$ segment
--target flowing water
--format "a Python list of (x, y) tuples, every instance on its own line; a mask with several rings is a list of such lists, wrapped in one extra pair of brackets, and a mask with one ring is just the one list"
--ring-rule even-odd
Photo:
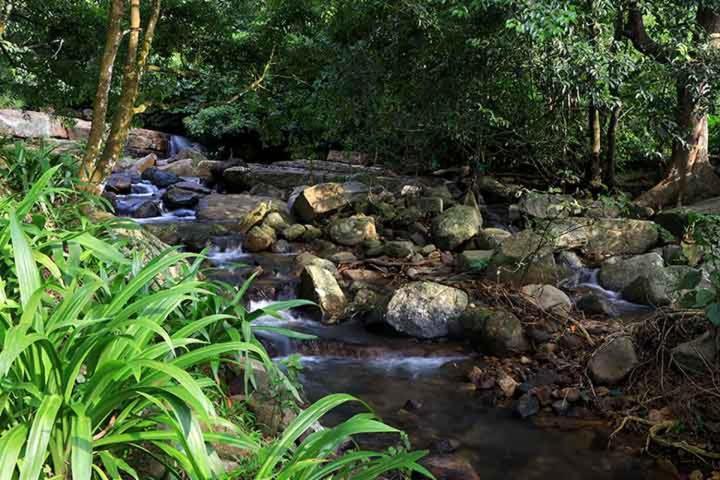
[(193, 146), (191, 140), (183, 136), (177, 135), (171, 135), (168, 147), (168, 157), (171, 158), (178, 154), (182, 150)]
[[(190, 209), (179, 209), (171, 210), (167, 209), (163, 203), (162, 198), (166, 190), (159, 188), (145, 179), (131, 185), (131, 193), (126, 195), (117, 195), (115, 201), (115, 207), (117, 215), (124, 216), (133, 217), (135, 212), (145, 203), (149, 201), (156, 203), (159, 207), (161, 215), (157, 216), (145, 218), (134, 218), (137, 222), (142, 224), (187, 222), (196, 220), (195, 210)], [(199, 179), (188, 177), (183, 180), (199, 183)]]

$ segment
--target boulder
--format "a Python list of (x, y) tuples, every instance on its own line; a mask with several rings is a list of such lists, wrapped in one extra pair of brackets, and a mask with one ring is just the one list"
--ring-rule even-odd
[(255, 209), (260, 203), (269, 202), (270, 207), (270, 211), (277, 211), (283, 213), (287, 213), (287, 208), (284, 202), (275, 199), (242, 194), (218, 194), (214, 193), (203, 197), (199, 202), (197, 208), (197, 216), (198, 220), (210, 222), (240, 223), (243, 217)]
[(604, 385), (615, 385), (624, 379), (639, 363), (639, 361), (631, 337), (627, 336), (619, 336), (609, 340), (596, 351), (589, 362), (588, 367), (595, 381)]
[(383, 250), (384, 255), (393, 258), (407, 258), (411, 256), (415, 253), (415, 247), (412, 241), (390, 241), (385, 243)]
[(168, 164), (163, 166), (157, 167), (163, 171), (172, 173), (180, 177), (199, 177), (198, 171), (197, 164), (193, 159), (183, 159)]
[(114, 172), (118, 172), (126, 170), (129, 170), (134, 173), (141, 174), (146, 170), (155, 166), (157, 161), (157, 155), (152, 153), (138, 159), (132, 158), (124, 158), (116, 164), (116, 165), (113, 169)]
[(259, 225), (251, 228), (248, 232), (244, 240), (243, 245), (244, 249), (249, 252), (254, 253), (268, 250), (276, 240), (275, 230), (270, 227), (263, 225)]
[(130, 130), (125, 149), (128, 153), (141, 156), (153, 153), (164, 158), (168, 150), (170, 135), (162, 132), (151, 130), (138, 128)]
[(696, 373), (701, 373), (711, 371), (716, 367), (716, 360), (718, 357), (718, 344), (716, 336), (709, 331), (690, 341), (682, 343), (672, 349), (672, 360), (676, 366), (684, 370), (689, 370)]
[(512, 234), (505, 230), (497, 228), (484, 228), (486, 229), (481, 229), (476, 238), (475, 242), (477, 247), (483, 250), (495, 250), (499, 248), (503, 241), (512, 236)]
[(720, 197), (715, 197), (689, 206), (681, 207), (660, 212), (654, 217), (654, 221), (677, 237), (681, 239), (690, 223), (690, 217), (695, 214), (720, 215)]
[(345, 218), (340, 218), (332, 222), (328, 231), (330, 238), (335, 242), (341, 245), (350, 246), (356, 246), (367, 240), (377, 239), (378, 237), (375, 226), (375, 221), (373, 217), (360, 214)]
[(533, 284), (556, 284), (561, 277), (561, 270), (558, 266), (553, 254), (552, 240), (545, 239), (531, 230), (527, 229), (503, 240), (499, 248), (486, 269), (485, 275), (488, 279), (518, 286)]
[[(248, 233), (253, 227), (262, 222), (271, 211), (272, 210), (272, 206), (270, 202), (260, 202), (249, 212), (243, 216), (237, 229), (240, 233)], [(272, 229), (272, 225), (267, 225)]]
[(522, 215), (529, 217), (543, 219), (549, 219), (562, 218), (575, 215), (582, 213), (583, 209), (580, 203), (571, 195), (552, 194), (528, 191), (520, 199), (513, 209)]
[(162, 197), (165, 206), (170, 209), (192, 208), (196, 206), (203, 194), (188, 189), (180, 188), (176, 185), (169, 188)]
[(602, 315), (610, 317), (615, 317), (619, 315), (618, 311), (611, 301), (606, 297), (591, 291), (581, 296), (576, 303), (578, 310), (590, 315)]
[(131, 193), (133, 178), (131, 174), (123, 172), (119, 173), (112, 173), (107, 179), (105, 185), (105, 190), (109, 192), (122, 195)]
[(280, 213), (276, 211), (272, 211), (266, 215), (263, 221), (263, 223), (269, 226), (277, 231), (282, 231), (288, 227), (288, 223), (285, 217)]
[(480, 480), (479, 476), (468, 460), (457, 454), (439, 454), (428, 456), (422, 460), (421, 464), (429, 470), (437, 480)]
[(457, 269), (461, 271), (478, 272), (483, 271), (489, 264), (494, 254), (494, 250), (467, 250), (457, 255), (456, 260)]
[(559, 249), (580, 249), (587, 256), (600, 259), (620, 255), (635, 255), (645, 253), (656, 245), (659, 239), (659, 231), (656, 224), (650, 221), (623, 219), (568, 218), (551, 222), (548, 229), (549, 235), (554, 238), (554, 248)]
[(344, 313), (346, 307), (347, 301), (345, 296), (332, 273), (325, 269), (317, 265), (307, 265), (304, 268), (301, 276), (298, 297), (313, 301), (321, 308), (323, 322), (328, 323), (334, 323), (338, 321)]
[(132, 210), (131, 215), (134, 218), (149, 218), (158, 217), (162, 215), (160, 208), (156, 201), (148, 199), (144, 201), (139, 204)]
[(602, 263), (598, 278), (601, 285), (608, 290), (617, 291), (621, 291), (639, 277), (643, 277), (650, 278), (664, 275), (664, 263), (662, 258), (658, 253), (652, 252), (645, 254), (627, 258), (619, 257), (613, 257)]
[(164, 171), (154, 167), (149, 168), (142, 172), (142, 179), (150, 182), (154, 185), (160, 188), (166, 188), (182, 180), (172, 172)]
[(14, 110), (0, 110), (0, 136), (6, 136), (22, 138), (68, 138), (68, 134), (67, 130), (64, 126), (62, 120), (46, 113), (41, 112)]
[(624, 299), (634, 303), (659, 307), (668, 305), (672, 303), (670, 283), (664, 268), (660, 276), (650, 278), (645, 276), (638, 277), (623, 289), (621, 293)]
[(482, 307), (468, 308), (460, 318), (460, 324), (464, 337), (468, 339), (482, 352), (492, 355), (501, 356), (513, 353), (522, 352), (528, 350), (528, 345), (521, 322), (513, 313), (503, 309), (494, 309)]
[(544, 311), (548, 311), (558, 314), (567, 314), (572, 310), (573, 304), (570, 298), (562, 291), (551, 285), (531, 284), (523, 287), (522, 292), (539, 308)]
[(302, 221), (311, 222), (321, 215), (340, 209), (349, 203), (344, 189), (342, 185), (338, 183), (324, 183), (307, 188), (299, 195), (293, 206), (293, 210)]
[(388, 305), (386, 313), (386, 322), (399, 332), (420, 338), (435, 338), (447, 336), (449, 332), (450, 324), (457, 321), (468, 305), (468, 297), (466, 293), (459, 289), (432, 282), (425, 281), (411, 283), (402, 287), (395, 291)]
[(333, 273), (333, 274), (337, 272), (337, 267), (332, 261), (318, 257), (314, 255), (307, 252), (303, 252), (296, 257), (295, 261), (298, 266), (304, 267), (309, 265), (313, 265), (318, 266)]
[(483, 220), (480, 212), (472, 207), (462, 205), (458, 205), (445, 211), (436, 218), (433, 223), (433, 234), (434, 242), (439, 248), (447, 250), (454, 250), (478, 234), (482, 225)]
[(281, 231), (281, 235), (287, 240), (292, 242), (300, 238), (305, 234), (306, 230), (305, 226), (298, 224), (294, 224), (286, 228)]

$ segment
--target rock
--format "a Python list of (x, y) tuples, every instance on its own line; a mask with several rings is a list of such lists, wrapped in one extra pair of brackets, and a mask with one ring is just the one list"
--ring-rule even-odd
[(691, 216), (697, 214), (716, 215), (720, 215), (720, 197), (715, 197), (692, 205), (664, 211), (657, 214), (654, 218), (655, 222), (657, 223), (677, 237), (680, 238), (684, 235), (689, 225)]
[(205, 195), (212, 193), (212, 190), (199, 183), (190, 181), (182, 181), (172, 186), (200, 194)]
[(271, 228), (264, 225), (259, 225), (251, 228), (244, 239), (243, 246), (246, 251), (254, 253), (268, 250), (276, 240), (276, 232)]
[(312, 225), (304, 225), (305, 231), (302, 236), (302, 240), (306, 242), (310, 242), (318, 239), (322, 237), (322, 230)]
[(332, 273), (322, 267), (315, 265), (308, 265), (304, 267), (301, 277), (299, 289), (299, 298), (307, 299), (313, 301), (319, 305), (323, 315), (323, 321), (326, 323), (335, 323), (343, 316), (347, 302), (345, 296)]
[(659, 232), (656, 224), (650, 221), (623, 219), (569, 218), (552, 222), (548, 228), (549, 236), (554, 239), (554, 249), (581, 249), (586, 256), (599, 259), (621, 255), (635, 255), (645, 253), (656, 245), (659, 239)]
[(283, 213), (287, 213), (287, 207), (282, 201), (265, 197), (259, 197), (243, 194), (219, 194), (215, 193), (203, 197), (199, 202), (197, 208), (197, 219), (204, 222), (240, 223), (244, 216), (251, 212), (262, 202), (268, 202), (270, 206), (270, 211), (277, 211)]
[(421, 197), (417, 199), (417, 206), (420, 211), (425, 215), (436, 215), (442, 213), (444, 209), (444, 199), (440, 197)]
[(529, 191), (524, 194), (515, 206), (515, 210), (521, 214), (528, 217), (544, 219), (553, 219), (566, 217), (581, 214), (583, 210), (582, 206), (575, 198), (570, 195), (551, 194)]
[(222, 173), (228, 166), (227, 162), (214, 160), (202, 160), (196, 164), (196, 173), (199, 178), (204, 179), (216, 179), (222, 176)]
[(433, 252), (437, 251), (437, 247), (433, 244), (429, 244), (424, 246), (418, 252), (424, 256), (426, 256), (431, 255)]
[(176, 161), (163, 166), (158, 167), (161, 171), (169, 172), (181, 177), (198, 177), (199, 175), (197, 164), (199, 163), (190, 158)]
[(369, 165), (371, 162), (371, 158), (369, 154), (361, 152), (350, 151), (329, 150), (326, 161), (331, 162), (336, 162), (357, 165)]
[(131, 171), (133, 173), (141, 174), (146, 170), (152, 167), (154, 167), (157, 161), (157, 155), (151, 153), (139, 159), (131, 158), (124, 158), (119, 161), (113, 169), (113, 172), (119, 172), (127, 170)]
[(149, 181), (154, 185), (160, 188), (166, 188), (181, 181), (179, 177), (172, 172), (164, 171), (154, 167), (152, 167), (142, 172), (142, 179)]
[(460, 319), (460, 323), (464, 336), (468, 339), (482, 352), (493, 355), (501, 356), (516, 352), (523, 352), (527, 350), (528, 346), (520, 320), (512, 313), (503, 309), (493, 309), (482, 307), (475, 307), (465, 310)]
[[(261, 223), (272, 210), (272, 204), (269, 202), (260, 202), (249, 212), (243, 216), (237, 229), (240, 233), (247, 233), (255, 226)], [(266, 225), (270, 228), (275, 229), (270, 225)]]
[(533, 284), (555, 284), (561, 277), (561, 272), (556, 263), (552, 250), (551, 241), (546, 240), (531, 230), (524, 230), (503, 240), (496, 254), (492, 259), (486, 271), (485, 275), (488, 279), (518, 286)]
[(357, 261), (357, 257), (353, 253), (349, 252), (337, 252), (329, 257), (329, 260), (336, 264), (346, 264), (353, 263)]
[(433, 221), (433, 236), (435, 244), (442, 249), (449, 250), (454, 250), (478, 234), (482, 225), (482, 217), (479, 211), (471, 207), (459, 205), (446, 210)]
[(272, 253), (281, 254), (285, 254), (290, 252), (291, 250), (289, 243), (285, 240), (282, 239), (277, 241), (272, 245), (270, 249)]
[(588, 367), (592, 375), (594, 380), (601, 384), (608, 385), (615, 385), (626, 377), (639, 363), (632, 340), (629, 336), (619, 336), (608, 341), (599, 348), (595, 353), (589, 362)]
[(576, 305), (579, 310), (591, 315), (603, 315), (611, 317), (615, 317), (620, 314), (610, 300), (603, 296), (591, 291), (585, 294), (578, 300)]
[(540, 405), (538, 400), (533, 394), (527, 393), (519, 398), (515, 406), (514, 410), (517, 415), (524, 419), (536, 415), (540, 410)]
[(479, 272), (484, 270), (488, 265), (495, 252), (492, 250), (467, 250), (456, 256), (456, 262), (458, 270), (462, 271)]
[(386, 322), (399, 332), (421, 338), (435, 338), (447, 336), (449, 332), (449, 325), (457, 320), (468, 305), (468, 295), (461, 290), (436, 283), (424, 281), (411, 283), (395, 291), (388, 305), (386, 315)]
[(282, 236), (289, 241), (294, 241), (298, 239), (304, 235), (306, 231), (305, 226), (298, 224), (294, 224), (282, 230)]
[(285, 218), (278, 211), (272, 211), (266, 215), (263, 221), (264, 224), (278, 231), (282, 231), (288, 228), (288, 224)]
[(145, 200), (138, 205), (131, 213), (132, 218), (150, 218), (157, 217), (161, 216), (161, 211), (156, 201), (150, 200)]
[(672, 349), (672, 362), (682, 369), (691, 371), (695, 373), (706, 373), (713, 370), (716, 366), (716, 360), (718, 356), (718, 345), (717, 340), (712, 332), (708, 331), (702, 335), (690, 341), (678, 345)]
[(522, 293), (529, 297), (534, 304), (543, 311), (547, 311), (559, 314), (567, 314), (572, 310), (573, 304), (569, 297), (562, 291), (551, 285), (530, 284), (532, 285), (527, 285), (522, 288)]
[(162, 132), (139, 128), (130, 130), (125, 149), (128, 153), (141, 156), (153, 153), (164, 158), (168, 150), (170, 135)]
[(378, 238), (375, 226), (375, 218), (360, 214), (345, 218), (341, 218), (332, 222), (329, 228), (329, 236), (336, 243), (347, 246), (356, 246), (367, 240), (374, 240)]
[(480, 478), (472, 466), (469, 461), (458, 455), (432, 455), (421, 460), (421, 464), (427, 468), (432, 473), (436, 480), (480, 480)]
[(407, 241), (389, 241), (391, 242), (386, 242), (383, 249), (383, 253), (389, 257), (394, 258), (407, 258), (413, 255), (415, 250), (413, 242)]
[(166, 191), (162, 198), (165, 206), (171, 209), (191, 208), (195, 207), (203, 195), (190, 190), (183, 189), (176, 186), (173, 186)]
[(307, 188), (299, 195), (293, 206), (294, 212), (303, 220), (307, 222), (311, 222), (319, 216), (340, 209), (349, 203), (344, 189), (342, 185), (338, 183), (324, 183)]
[(662, 278), (655, 277), (651, 278), (644, 276), (638, 277), (623, 289), (621, 293), (624, 299), (634, 303), (653, 306), (664, 306), (669, 305), (672, 301), (668, 287), (668, 281), (665, 277), (665, 270), (663, 269), (661, 274)]
[(337, 272), (337, 267), (332, 261), (318, 257), (307, 252), (303, 252), (296, 257), (295, 261), (298, 266), (305, 267), (311, 265), (318, 266), (329, 271), (333, 273)]
[(494, 250), (498, 249), (504, 240), (512, 236), (512, 234), (505, 230), (497, 228), (486, 228), (479, 231), (475, 242), (477, 247), (483, 250)]
[(0, 110), (0, 136), (5, 136), (23, 138), (68, 138), (68, 133), (62, 123), (62, 120), (46, 113), (30, 111), (13, 110), (8, 109), (4, 110)]
[(613, 257), (602, 263), (598, 278), (601, 285), (605, 288), (614, 291), (621, 291), (639, 277), (644, 277), (649, 278), (656, 276), (663, 275), (664, 263), (662, 257), (658, 254), (654, 252), (628, 258), (617, 257)]
[(131, 174), (122, 172), (123, 173), (114, 173), (109, 176), (106, 181), (105, 186), (105, 190), (109, 192), (122, 195), (131, 193), (133, 179)]
[(509, 375), (503, 370), (499, 370), (497, 381), (498, 386), (502, 391), (506, 398), (512, 398), (519, 384)]

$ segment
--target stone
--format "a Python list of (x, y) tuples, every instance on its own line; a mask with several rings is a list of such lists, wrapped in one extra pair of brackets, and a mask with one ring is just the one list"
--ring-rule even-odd
[(142, 172), (142, 179), (149, 181), (154, 185), (160, 188), (166, 188), (181, 181), (179, 177), (172, 172), (164, 171), (154, 167), (152, 167)]
[(531, 284), (523, 287), (521, 291), (525, 295), (541, 310), (563, 315), (568, 313), (573, 309), (573, 304), (570, 298), (562, 291), (551, 285)]
[(287, 220), (283, 216), (283, 215), (276, 211), (270, 211), (265, 217), (263, 221), (264, 224), (278, 231), (284, 231), (288, 226)]
[(598, 278), (601, 285), (606, 289), (619, 292), (629, 285), (639, 277), (643, 277), (650, 278), (654, 276), (663, 275), (664, 263), (662, 257), (654, 252), (649, 253), (628, 258), (617, 257), (613, 257), (602, 263)]
[(8, 109), (4, 110), (0, 110), (0, 135), (21, 138), (68, 138), (67, 132), (60, 121), (54, 118), (50, 114), (40, 112), (13, 110)]
[(196, 174), (199, 178), (204, 179), (210, 179), (222, 176), (222, 173), (227, 166), (227, 162), (220, 161), (216, 160), (202, 160), (197, 163), (196, 168)]
[(304, 225), (305, 231), (302, 236), (302, 240), (306, 242), (310, 242), (321, 238), (323, 234), (322, 230), (312, 225)]
[(172, 173), (180, 177), (198, 177), (197, 162), (189, 158), (176, 161), (163, 166), (157, 167), (163, 171)]
[(551, 194), (529, 191), (528, 190), (520, 199), (515, 208), (520, 214), (529, 217), (543, 219), (556, 219), (581, 214), (583, 209), (580, 203), (571, 195)]
[(375, 221), (373, 217), (367, 216), (362, 214), (358, 214), (350, 217), (337, 219), (330, 224), (328, 231), (330, 238), (335, 242), (341, 245), (348, 246), (357, 246), (367, 240), (373, 240), (379, 238), (375, 226)]
[(711, 198), (688, 206), (662, 211), (658, 213), (654, 218), (655, 222), (657, 223), (677, 237), (682, 238), (686, 231), (690, 223), (690, 219), (692, 215), (700, 214), (711, 215), (720, 215), (720, 197)]
[(562, 220), (552, 221), (548, 228), (549, 235), (553, 240), (555, 249), (580, 249), (588, 257), (599, 259), (621, 255), (635, 255), (642, 254), (653, 248), (659, 241), (659, 231), (655, 223), (642, 220), (619, 219), (568, 218)]
[(615, 385), (624, 379), (639, 363), (639, 361), (631, 337), (627, 336), (619, 336), (609, 340), (596, 351), (589, 362), (588, 367), (595, 381), (604, 385)]
[(410, 241), (390, 241), (385, 243), (383, 250), (383, 253), (389, 257), (394, 258), (407, 258), (413, 255), (415, 251), (414, 244)]
[(144, 201), (137, 205), (135, 209), (131, 213), (132, 218), (149, 218), (158, 217), (162, 214), (159, 206), (156, 201), (150, 200), (149, 199)]
[(353, 253), (349, 252), (338, 252), (330, 256), (329, 260), (336, 264), (346, 264), (353, 263), (357, 261), (357, 257)]
[(192, 208), (196, 206), (200, 199), (203, 195), (190, 190), (183, 189), (176, 186), (173, 186), (166, 191), (162, 198), (165, 206), (170, 209)]
[(528, 345), (521, 322), (513, 313), (503, 309), (494, 309), (483, 307), (473, 307), (466, 310), (460, 317), (460, 323), (464, 337), (470, 340), (474, 346), (484, 353), (497, 356), (504, 356), (512, 353), (523, 352), (528, 349)]
[(282, 239), (277, 241), (270, 247), (271, 253), (281, 254), (285, 254), (291, 252), (291, 248), (289, 244), (286, 240)]
[(212, 193), (212, 190), (199, 183), (191, 181), (182, 181), (172, 186), (200, 194), (205, 195)]
[(197, 208), (197, 219), (204, 222), (218, 222), (239, 224), (244, 217), (246, 215), (252, 211), (261, 203), (268, 202), (270, 206), (270, 211), (277, 211), (283, 213), (287, 213), (287, 207), (283, 201), (266, 197), (259, 197), (243, 194), (221, 194), (213, 193), (202, 198), (199, 202)]
[(344, 189), (342, 185), (338, 183), (324, 183), (307, 188), (299, 195), (293, 206), (293, 211), (297, 214), (299, 218), (306, 222), (311, 222), (321, 215), (340, 209), (349, 203)]
[(512, 234), (505, 230), (497, 228), (484, 228), (486, 229), (481, 229), (476, 238), (475, 242), (478, 248), (484, 250), (494, 250), (498, 249), (504, 240), (512, 236)]
[(545, 239), (531, 230), (527, 229), (503, 240), (500, 246), (485, 272), (485, 277), (491, 280), (518, 286), (533, 284), (556, 284), (561, 277), (561, 270), (557, 265), (553, 253), (551, 242)]
[(708, 373), (716, 367), (716, 360), (718, 357), (718, 343), (716, 337), (709, 331), (690, 341), (682, 343), (672, 349), (671, 356), (673, 363), (680, 368), (684, 370), (688, 370), (695, 373)]
[(154, 153), (159, 156), (164, 157), (168, 150), (170, 135), (162, 132), (140, 128), (136, 128), (129, 131), (125, 149), (128, 153), (142, 156), (150, 153)]
[(498, 386), (504, 394), (506, 398), (512, 398), (519, 384), (509, 375), (503, 370), (499, 370), (497, 381)]
[(576, 303), (578, 310), (590, 315), (603, 315), (611, 317), (615, 317), (619, 315), (618, 311), (610, 300), (603, 296), (591, 291), (581, 296)]
[(665, 277), (665, 271), (663, 268), (661, 276), (664, 278), (655, 277), (649, 278), (645, 276), (638, 277), (628, 285), (624, 287), (621, 293), (624, 299), (634, 303), (659, 307), (668, 305), (672, 303), (669, 289), (668, 281)]
[(337, 267), (332, 261), (318, 257), (314, 255), (307, 252), (303, 252), (296, 257), (295, 261), (298, 266), (305, 267), (311, 265), (318, 266), (329, 271), (333, 273), (337, 272)]
[(313, 301), (319, 306), (322, 312), (322, 318), (324, 323), (337, 323), (344, 313), (347, 303), (346, 298), (337, 281), (331, 272), (317, 265), (308, 265), (304, 267), (301, 277), (298, 295), (301, 298)]
[(488, 265), (495, 252), (492, 250), (467, 250), (457, 255), (456, 262), (458, 270), (470, 272), (479, 272), (484, 270)]
[(112, 193), (119, 194), (123, 195), (131, 193), (133, 179), (131, 174), (122, 172), (124, 173), (114, 173), (110, 175), (107, 179), (105, 183), (105, 190)]
[(361, 152), (350, 151), (329, 150), (327, 157), (327, 162), (334, 162), (345, 163), (355, 165), (369, 165), (371, 162), (371, 158), (369, 154)]
[(521, 396), (518, 400), (515, 406), (514, 412), (523, 419), (528, 418), (537, 414), (540, 410), (540, 404), (538, 400), (534, 395), (530, 393), (526, 393)]
[(466, 293), (458, 289), (433, 282), (424, 281), (410, 283), (395, 291), (388, 305), (386, 313), (386, 322), (399, 332), (420, 338), (435, 338), (447, 336), (449, 332), (450, 324), (457, 321), (468, 305), (468, 297)]
[(473, 238), (479, 233), (483, 220), (480, 212), (472, 207), (462, 205), (458, 205), (447, 210), (434, 219), (433, 226), (433, 235), (434, 243), (443, 250), (455, 250), (467, 241)]
[(437, 251), (437, 247), (433, 244), (429, 244), (424, 246), (419, 250), (419, 253), (425, 256), (431, 255), (432, 253)]
[(141, 174), (146, 170), (155, 166), (157, 161), (157, 155), (153, 153), (139, 159), (131, 158), (123, 158), (117, 163), (113, 169), (113, 172), (119, 172), (129, 170), (133, 173)]
[(264, 225), (259, 225), (251, 228), (247, 234), (243, 242), (243, 246), (246, 251), (253, 253), (265, 251), (269, 249), (276, 240), (276, 232), (271, 228)]
[(289, 241), (295, 241), (300, 238), (305, 234), (306, 230), (305, 226), (298, 224), (294, 224), (282, 230), (282, 236)]
[[(247, 233), (255, 226), (261, 223), (272, 210), (272, 206), (270, 202), (260, 202), (249, 212), (243, 216), (237, 229), (240, 233)], [(270, 225), (266, 225), (270, 228), (275, 229)]]
[(444, 199), (440, 197), (421, 197), (417, 199), (417, 206), (420, 211), (426, 215), (436, 215), (442, 213), (444, 209)]
[(481, 479), (468, 460), (459, 455), (453, 454), (444, 454), (442, 455), (432, 455), (422, 459), (420, 463), (428, 469), (437, 480), (479, 480)]

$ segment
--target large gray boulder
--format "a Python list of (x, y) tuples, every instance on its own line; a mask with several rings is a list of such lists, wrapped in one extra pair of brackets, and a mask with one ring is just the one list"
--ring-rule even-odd
[(573, 309), (573, 304), (570, 298), (562, 291), (551, 285), (531, 284), (523, 287), (521, 291), (539, 308), (544, 311), (552, 312), (560, 315), (569, 313)]
[(297, 214), (299, 218), (306, 222), (311, 222), (321, 215), (340, 209), (349, 203), (347, 195), (342, 184), (336, 183), (325, 183), (309, 187), (302, 191), (293, 204), (293, 211)]
[(432, 282), (423, 281), (411, 283), (402, 287), (395, 292), (388, 305), (386, 313), (386, 322), (399, 332), (420, 338), (435, 338), (447, 336), (451, 323), (456, 322), (468, 305), (468, 297), (466, 293), (459, 289)]
[(328, 231), (331, 239), (336, 243), (347, 246), (356, 246), (367, 240), (375, 240), (379, 238), (375, 226), (375, 221), (373, 217), (360, 214), (349, 217), (337, 219), (330, 224)]
[(664, 262), (662, 257), (658, 253), (653, 252), (628, 258), (618, 257), (613, 257), (602, 263), (598, 278), (601, 285), (608, 290), (617, 291), (621, 291), (637, 279), (641, 277), (651, 278), (654, 277), (664, 276)]
[(261, 202), (268, 202), (271, 206), (270, 211), (278, 211), (283, 213), (287, 213), (287, 207), (285, 203), (279, 200), (271, 198), (240, 194), (213, 194), (203, 197), (199, 202), (197, 208), (197, 218), (202, 221), (209, 222), (232, 223), (240, 223), (246, 215), (253, 211)]
[(595, 353), (589, 362), (588, 367), (595, 381), (601, 384), (608, 385), (613, 385), (623, 380), (639, 363), (639, 361), (631, 338), (627, 336), (619, 336), (611, 339), (601, 346)]
[(531, 284), (556, 284), (560, 279), (561, 271), (556, 262), (553, 252), (552, 239), (543, 237), (529, 229), (527, 229), (509, 237), (502, 241), (498, 250), (491, 260), (484, 276), (490, 280), (520, 286)]
[(311, 264), (305, 266), (301, 275), (298, 293), (299, 298), (310, 300), (316, 303), (320, 308), (322, 312), (322, 319), (324, 323), (336, 323), (343, 316), (347, 304), (347, 300), (337, 281), (332, 273), (318, 265)]
[(470, 340), (479, 351), (492, 355), (501, 356), (528, 350), (528, 345), (521, 322), (512, 312), (502, 309), (494, 309), (483, 307), (474, 307), (466, 310), (460, 318), (460, 326), (463, 338)]
[(458, 205), (447, 210), (438, 216), (433, 223), (433, 236), (434, 242), (439, 248), (447, 250), (454, 250), (478, 234), (482, 226), (483, 220), (479, 211), (472, 207), (462, 205)]
[(714, 367), (718, 354), (718, 342), (716, 336), (713, 332), (708, 331), (702, 335), (690, 341), (678, 345), (672, 349), (672, 359), (676, 366), (684, 370), (688, 370), (696, 373), (707, 372)]
[(549, 235), (554, 238), (554, 248), (559, 249), (579, 249), (587, 256), (600, 259), (620, 255), (635, 255), (645, 253), (655, 246), (659, 239), (659, 231), (656, 224), (650, 221), (623, 219), (571, 218), (552, 221), (548, 229)]

